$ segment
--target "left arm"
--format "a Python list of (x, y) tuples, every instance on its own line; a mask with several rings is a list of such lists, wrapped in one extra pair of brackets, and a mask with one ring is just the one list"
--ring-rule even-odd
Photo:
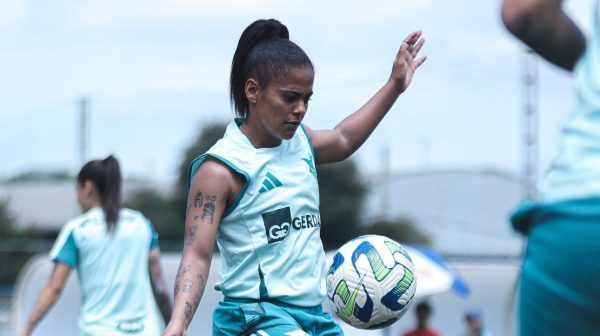
[(342, 121), (333, 130), (316, 131), (306, 128), (314, 148), (315, 154), (315, 159), (318, 164), (337, 162), (346, 159), (361, 146), (390, 109), (401, 93), (407, 89), (417, 68), (425, 61), (426, 57), (416, 59), (417, 55), (424, 43), (421, 32), (417, 31), (410, 34), (403, 42), (397, 54), (390, 77), (386, 83), (365, 105)]
[(149, 254), (149, 268), (151, 285), (154, 298), (161, 313), (165, 326), (169, 322), (172, 312), (172, 306), (167, 289), (160, 263), (160, 248), (156, 247)]
[(69, 275), (70, 275), (71, 269), (67, 264), (60, 262), (56, 262), (52, 275), (41, 291), (36, 301), (23, 330), (21, 332), (21, 336), (30, 335), (37, 324), (54, 304), (63, 290)]
[(572, 71), (577, 61), (584, 52), (586, 45), (585, 37), (581, 31), (562, 9), (563, 0), (503, 0), (501, 14), (503, 23), (511, 33), (548, 61), (568, 71)]

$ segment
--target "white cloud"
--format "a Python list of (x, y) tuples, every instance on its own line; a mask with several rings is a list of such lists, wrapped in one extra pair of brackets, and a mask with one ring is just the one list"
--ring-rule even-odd
[(30, 15), (30, 6), (29, 1), (23, 0), (4, 0), (0, 2), (0, 40), (8, 38), (14, 35), (20, 28)]

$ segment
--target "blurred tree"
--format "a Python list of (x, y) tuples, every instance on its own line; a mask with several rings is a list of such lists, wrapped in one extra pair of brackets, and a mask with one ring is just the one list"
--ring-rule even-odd
[(359, 216), (362, 209), (364, 195), (367, 190), (366, 185), (360, 178), (355, 162), (349, 159), (338, 163), (319, 166), (317, 168), (317, 173), (319, 184), (320, 199), (321, 235), (325, 250), (336, 249), (347, 241), (357, 236), (359, 232)]
[(148, 188), (139, 191), (130, 199), (125, 202), (125, 206), (134, 209), (141, 211), (152, 223), (155, 229), (159, 235), (159, 239), (175, 240), (179, 240), (183, 239), (184, 233), (182, 222), (174, 222), (177, 218), (177, 210), (172, 207), (172, 200), (169, 196), (165, 196), (155, 189)]
[(224, 134), (227, 124), (218, 122), (214, 122), (202, 126), (197, 138), (186, 149), (178, 170), (177, 188), (184, 193), (187, 199), (187, 188), (188, 172), (191, 161), (206, 151), (220, 139)]
[(14, 233), (15, 218), (13, 216), (10, 212), (8, 204), (8, 200), (0, 200), (0, 238), (6, 238), (11, 237)]
[(38, 182), (42, 181), (46, 182), (51, 181), (60, 182), (73, 180), (73, 176), (67, 171), (57, 170), (59, 171), (30, 171), (21, 173), (11, 177), (4, 181), (4, 183), (15, 183), (34, 182)]
[(417, 227), (412, 220), (405, 218), (400, 218), (392, 221), (384, 220), (380, 220), (368, 225), (361, 227), (361, 235), (372, 234), (376, 234), (385, 236), (402, 243), (426, 245), (427, 246), (431, 244), (431, 240), (429, 236)]

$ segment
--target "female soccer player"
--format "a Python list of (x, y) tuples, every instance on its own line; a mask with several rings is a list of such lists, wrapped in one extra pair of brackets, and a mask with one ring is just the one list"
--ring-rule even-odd
[(216, 238), (222, 258), (221, 282), (217, 285), (225, 297), (214, 311), (212, 332), (216, 335), (293, 335), (340, 335), (342, 331), (329, 314), (321, 312), (321, 304), (325, 297), (325, 258), (320, 236), (319, 199), (315, 165), (340, 161), (351, 155), (367, 138), (411, 81), (413, 74), (426, 58), (415, 59), (424, 42), (420, 32), (414, 32), (404, 40), (396, 57), (390, 78), (373, 98), (331, 130), (314, 131), (302, 124), (313, 89), (314, 71), (311, 61), (301, 48), (289, 40), (288, 29), (276, 19), (255, 21), (242, 33), (232, 61), (230, 97), (239, 118), (230, 123), (223, 138), (207, 152), (192, 162), (189, 175), (190, 181), (184, 250), (175, 285), (175, 309), (164, 335), (184, 335), (200, 302), (208, 274)]
[(128, 209), (121, 208), (121, 177), (119, 163), (112, 155), (103, 160), (93, 160), (84, 165), (77, 176), (77, 198), (84, 214), (68, 222), (62, 229), (50, 253), (51, 258), (55, 265), (52, 275), (41, 291), (21, 335), (29, 335), (37, 324), (58, 298), (72, 270), (77, 269), (82, 295), (82, 306), (79, 326), (82, 335), (159, 335), (160, 331), (148, 319), (149, 312), (152, 307), (152, 292), (164, 319), (167, 324), (172, 309), (159, 262), (160, 252), (156, 233), (151, 224), (141, 213)]

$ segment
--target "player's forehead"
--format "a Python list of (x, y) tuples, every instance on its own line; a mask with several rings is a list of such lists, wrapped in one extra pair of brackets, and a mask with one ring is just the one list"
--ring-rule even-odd
[(305, 94), (312, 94), (312, 90), (314, 81), (314, 72), (312, 68), (308, 66), (302, 67), (294, 67), (274, 78), (269, 81), (268, 87), (281, 91), (295, 92)]

